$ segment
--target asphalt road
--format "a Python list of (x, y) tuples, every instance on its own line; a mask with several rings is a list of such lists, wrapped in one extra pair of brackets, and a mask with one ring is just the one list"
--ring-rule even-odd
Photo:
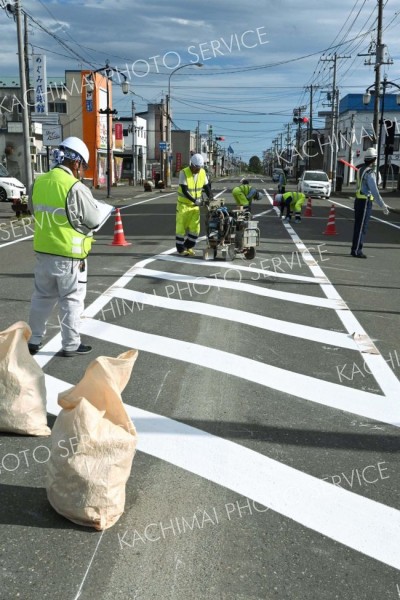
[[(44, 492), (48, 439), (0, 434), (0, 600), (45, 600), (316, 600), (379, 600), (400, 598), (399, 426), (400, 418), (399, 217), (375, 211), (365, 246), (367, 261), (349, 256), (352, 227), (351, 200), (334, 196), (336, 235), (324, 235), (332, 202), (314, 200), (311, 216), (292, 226), (281, 223), (272, 204), (273, 183), (259, 179), (253, 182), (268, 194), (252, 208), (260, 226), (261, 242), (253, 261), (203, 261), (201, 251), (194, 259), (178, 257), (174, 251), (175, 193), (114, 190), (112, 202), (121, 208), (125, 236), (131, 246), (112, 246), (113, 222), (109, 221), (97, 235), (89, 261), (89, 281), (85, 315), (82, 321), (83, 340), (94, 346), (93, 354), (67, 359), (56, 355), (60, 347), (58, 316), (52, 315), (44, 349), (36, 357), (46, 374), (50, 425), (55, 421), (57, 391), (77, 383), (95, 355), (115, 356), (130, 348), (139, 348), (139, 357), (122, 397), (138, 431), (139, 445), (127, 485), (125, 513), (113, 527), (101, 533), (75, 525), (52, 511)], [(34, 264), (30, 225), (12, 220), (7, 205), (0, 205), (1, 301), (0, 330), (28, 317)], [(229, 200), (233, 181), (214, 182), (215, 193)]]

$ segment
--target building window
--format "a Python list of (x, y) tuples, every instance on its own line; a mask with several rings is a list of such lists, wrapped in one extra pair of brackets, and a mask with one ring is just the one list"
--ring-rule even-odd
[(374, 146), (374, 142), (372, 138), (368, 136), (364, 137), (363, 138), (363, 150), (365, 151), (369, 148), (373, 147)]
[(48, 109), (50, 113), (57, 113), (66, 114), (67, 112), (67, 106), (65, 102), (49, 102), (48, 105)]

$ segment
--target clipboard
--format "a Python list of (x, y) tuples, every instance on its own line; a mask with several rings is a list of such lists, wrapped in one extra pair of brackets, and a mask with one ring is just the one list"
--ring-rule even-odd
[(106, 222), (113, 211), (115, 207), (111, 205), (105, 203), (101, 201), (96, 200), (97, 203), (98, 201), (98, 208), (100, 212), (100, 222), (98, 226), (91, 231), (97, 232), (105, 223)]

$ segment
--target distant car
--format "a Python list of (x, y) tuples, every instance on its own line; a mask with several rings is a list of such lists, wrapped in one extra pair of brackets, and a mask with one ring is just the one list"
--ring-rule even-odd
[(19, 180), (15, 178), (10, 176), (7, 170), (4, 166), (0, 164), (0, 201), (4, 202), (9, 201), (19, 200), (21, 196), (26, 194), (26, 189), (24, 185)]
[(273, 170), (272, 177), (272, 181), (274, 182), (278, 182), (279, 180), (279, 175), (283, 173), (283, 169), (281, 169), (277, 168)]
[(298, 182), (298, 191), (304, 193), (306, 196), (318, 198), (329, 198), (331, 194), (331, 182), (327, 174), (321, 170), (310, 170), (304, 172)]

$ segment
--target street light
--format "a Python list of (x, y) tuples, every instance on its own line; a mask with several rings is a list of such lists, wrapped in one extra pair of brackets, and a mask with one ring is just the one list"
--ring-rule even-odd
[(116, 67), (111, 67), (108, 61), (106, 61), (106, 65), (92, 72), (94, 74), (100, 72), (107, 78), (106, 94), (107, 92), (106, 103), (107, 105), (105, 109), (100, 109), (98, 113), (107, 115), (107, 122), (106, 120), (107, 128), (107, 198), (111, 198), (111, 181), (112, 177), (111, 160), (111, 142), (110, 119), (112, 116), (117, 114), (117, 110), (110, 108), (109, 88), (113, 77), (113, 72), (123, 76), (124, 79), (121, 85), (121, 88), (124, 95), (128, 94), (129, 90), (129, 84), (126, 75)]
[[(386, 89), (388, 87), (394, 87), (400, 90), (400, 86), (392, 82), (387, 80), (386, 75), (383, 80), (380, 82), (378, 90), (372, 88), (377, 87), (373, 84), (367, 88), (362, 100), (364, 105), (368, 105), (371, 99), (371, 94), (378, 94), (378, 112), (379, 110), (379, 104), (380, 88), (382, 85), (381, 105), (380, 109), (381, 115), (379, 120), (377, 119), (379, 123), (379, 128), (376, 169), (378, 178), (379, 178), (380, 156), (382, 137), (382, 132), (384, 120), (385, 101)], [(383, 178), (383, 187), (385, 190), (386, 184), (386, 179), (388, 156), (388, 149), (386, 144), (385, 151), (385, 158)], [(400, 106), (400, 92), (396, 96), (396, 104)]]
[(171, 118), (170, 114), (171, 94), (171, 77), (179, 70), (188, 67), (192, 66), (203, 67), (203, 63), (199, 62), (194, 63), (189, 63), (176, 67), (170, 74), (168, 80), (168, 92), (166, 105), (167, 123), (167, 140), (166, 163), (166, 183), (167, 187), (171, 187), (171, 173), (169, 156), (172, 151), (171, 132)]

